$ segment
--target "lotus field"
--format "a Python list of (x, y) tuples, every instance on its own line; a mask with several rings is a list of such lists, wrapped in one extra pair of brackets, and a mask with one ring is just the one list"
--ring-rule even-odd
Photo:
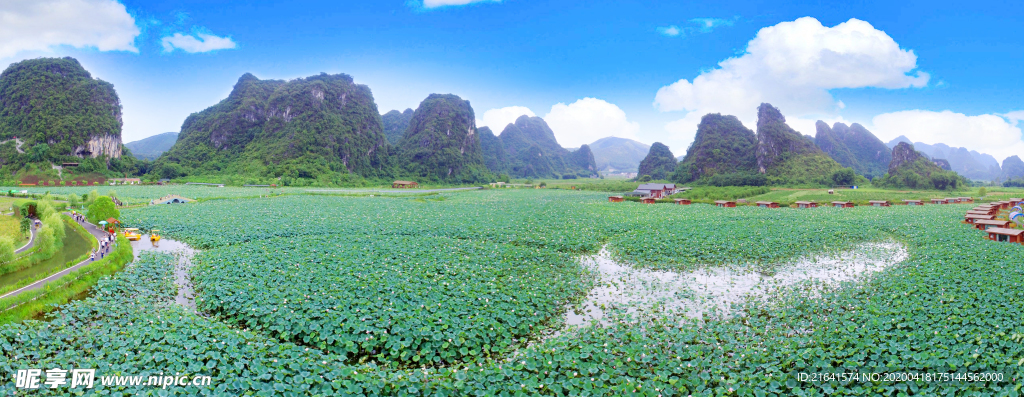
[[(299, 194), (266, 198), (240, 198), (122, 210), (125, 224), (161, 232), (201, 250), (191, 260), (198, 315), (174, 303), (176, 257), (149, 253), (94, 288), (91, 297), (61, 307), (46, 321), (0, 326), (0, 372), (11, 375), (19, 368), (97, 368), (97, 374), (147, 375), (159, 372), (211, 376), (212, 385), (165, 388), (99, 385), (87, 392), (105, 395), (398, 395), (781, 396), (1020, 395), (1024, 369), (1024, 245), (987, 241), (982, 232), (960, 222), (969, 205), (795, 209), (730, 208), (607, 202), (607, 194), (566, 191), (490, 190), (412, 197), (337, 197)], [(781, 274), (825, 274), (807, 266), (811, 257), (849, 258), (867, 243), (884, 243), (905, 253), (882, 267), (831, 283), (809, 279), (749, 292), (741, 283), (726, 284), (725, 290), (742, 297), (731, 309), (695, 316), (668, 309), (670, 304), (699, 298), (703, 287), (697, 282), (672, 287), (615, 276), (582, 260), (603, 251), (620, 266), (650, 275), (719, 271), (765, 279)], [(596, 290), (633, 289), (632, 293), (666, 297), (676, 302), (605, 310), (603, 319), (570, 326), (566, 315), (593, 302)], [(876, 379), (809, 378), (808, 374), (882, 374)], [(41, 388), (27, 394), (66, 395), (70, 390)], [(14, 394), (14, 381), (9, 376), (0, 393)], [(908, 378), (899, 374), (932, 374), (933, 378)]]

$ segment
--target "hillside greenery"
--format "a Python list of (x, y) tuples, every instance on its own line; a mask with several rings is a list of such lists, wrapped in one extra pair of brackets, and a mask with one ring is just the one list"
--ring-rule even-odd
[(817, 147), (812, 140), (800, 134), (787, 125), (784, 117), (778, 109), (764, 102), (758, 109), (757, 136), (758, 144), (756, 154), (759, 172), (766, 174), (771, 184), (808, 184), (831, 185), (831, 175), (843, 167)]
[[(580, 153), (581, 158), (574, 158), (570, 152), (559, 145), (552, 130), (542, 118), (522, 115), (513, 123), (508, 124), (498, 136), (509, 161), (507, 172), (512, 178), (550, 178), (559, 179), (567, 175), (571, 177), (588, 177), (596, 174), (596, 165), (592, 153), (588, 157), (584, 151)], [(487, 152), (497, 152), (501, 150), (490, 142)]]
[(140, 140), (123, 144), (125, 148), (130, 149), (130, 154), (136, 158), (142, 160), (147, 160), (152, 161), (171, 148), (177, 140), (178, 132), (167, 132), (148, 137)]
[(667, 146), (659, 142), (655, 142), (651, 146), (649, 153), (641, 162), (638, 168), (638, 178), (649, 177), (654, 180), (664, 180), (669, 178), (676, 168), (677, 162), (675, 157)]
[(432, 94), (422, 102), (414, 113), (407, 130), (397, 146), (397, 155), (404, 174), (436, 181), (487, 182), (492, 177), (484, 164), (480, 146), (480, 140), (475, 127), (475, 116), (470, 103), (455, 95)]
[(226, 174), (270, 176), (287, 184), (297, 179), (313, 180), (351, 174), (362, 177), (389, 176), (388, 148), (381, 119), (369, 88), (354, 83), (350, 76), (342, 74), (333, 75), (323, 74), (289, 81), (261, 80), (247, 73), (239, 79), (228, 98), (207, 109), (189, 116), (185, 121), (176, 144), (155, 162), (153, 170), (158, 177), (175, 178), (191, 175), (209, 175)]
[(121, 104), (112, 84), (92, 77), (75, 58), (37, 58), (14, 63), (7, 67), (0, 76), (0, 141), (17, 138), (24, 142), (23, 149), (27, 150), (41, 144), (49, 145), (43, 159), (73, 155), (76, 148), (82, 151), (91, 138), (109, 136), (120, 142), (121, 128)]
[(943, 170), (925, 157), (921, 156), (897, 168), (895, 172), (886, 174), (882, 177), (872, 181), (873, 185), (879, 187), (894, 188), (953, 190), (962, 189), (969, 186), (968, 180), (955, 172)]
[(394, 145), (398, 143), (407, 130), (414, 113), (413, 109), (407, 109), (402, 112), (396, 110), (392, 110), (382, 115), (382, 119), (385, 136), (390, 144)]
[(755, 154), (757, 142), (754, 132), (748, 129), (734, 116), (715, 113), (702, 116), (693, 142), (689, 147), (685, 156), (673, 172), (672, 179), (679, 183), (698, 181), (719, 175), (740, 173), (751, 174), (755, 173), (757, 164)]

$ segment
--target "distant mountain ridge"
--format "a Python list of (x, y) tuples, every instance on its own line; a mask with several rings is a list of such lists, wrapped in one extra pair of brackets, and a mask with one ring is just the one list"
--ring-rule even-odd
[(603, 172), (637, 172), (640, 163), (650, 150), (651, 145), (646, 144), (631, 139), (609, 136), (595, 141), (589, 145), (590, 149), (593, 153), (597, 169)]
[[(552, 130), (542, 118), (522, 115), (515, 122), (507, 125), (495, 139), (491, 139), (492, 132), (487, 128), (488, 135), (481, 136), (481, 149), (485, 156), (484, 161), (492, 173), (505, 174), (517, 178), (581, 177), (595, 175), (598, 169), (595, 163), (595, 157), (587, 144), (572, 152), (560, 146)], [(504, 158), (505, 162), (499, 161)]]
[(944, 159), (948, 161), (951, 169), (968, 178), (978, 180), (994, 180), (1003, 176), (999, 163), (993, 156), (964, 148), (960, 147), (951, 147), (943, 143), (929, 144), (918, 142), (912, 142), (906, 137), (902, 135), (888, 142), (887, 146), (894, 148), (899, 142), (905, 142), (913, 145), (915, 149), (933, 160), (938, 159)]
[(125, 147), (128, 148), (133, 156), (139, 159), (146, 160), (154, 160), (173, 146), (178, 137), (178, 132), (166, 132), (124, 144)]
[(891, 149), (873, 134), (861, 125), (856, 123), (849, 126), (843, 123), (836, 123), (831, 127), (819, 119), (816, 124), (817, 133), (814, 139), (816, 145), (823, 151), (843, 166), (854, 169), (857, 173), (869, 178), (874, 178), (884, 175), (891, 160)]

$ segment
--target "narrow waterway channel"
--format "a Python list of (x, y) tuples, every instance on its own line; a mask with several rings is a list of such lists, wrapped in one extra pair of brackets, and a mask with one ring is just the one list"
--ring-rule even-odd
[(193, 312), (196, 312), (194, 292), (188, 273), (191, 266), (191, 258), (198, 251), (192, 248), (185, 243), (164, 237), (155, 242), (150, 242), (150, 235), (143, 235), (139, 241), (131, 241), (136, 261), (142, 252), (160, 252), (174, 255), (178, 261), (175, 267), (175, 283), (178, 288), (178, 294), (175, 299), (175, 302)]
[(91, 246), (90, 241), (74, 230), (70, 226), (64, 225), (65, 229), (65, 237), (63, 241), (63, 248), (57, 252), (51, 257), (27, 268), (9, 273), (0, 276), (0, 288), (16, 284), (23, 280), (33, 278), (41, 278), (51, 274), (66, 266), (67, 262), (75, 260), (91, 250)]

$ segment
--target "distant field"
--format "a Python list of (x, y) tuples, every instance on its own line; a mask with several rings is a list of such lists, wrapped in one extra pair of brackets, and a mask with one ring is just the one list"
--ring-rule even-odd
[(934, 198), (959, 197), (963, 196), (978, 197), (978, 189), (957, 192), (939, 191), (901, 191), (869, 188), (865, 189), (834, 189), (834, 194), (828, 194), (828, 189), (774, 189), (769, 193), (750, 197), (746, 200), (755, 201), (773, 201), (785, 204), (790, 204), (796, 201), (814, 201), (819, 202), (842, 201), (852, 201), (858, 203), (865, 203), (870, 200), (888, 200), (894, 203), (901, 203), (905, 199), (912, 199), (927, 200)]
[[(23, 236), (20, 230), (20, 222), (16, 217), (0, 215), (0, 236), (8, 236), (13, 238), (15, 248), (19, 248), (27, 240), (27, 236)], [(0, 208), (5, 208), (4, 206), (0, 205)]]

